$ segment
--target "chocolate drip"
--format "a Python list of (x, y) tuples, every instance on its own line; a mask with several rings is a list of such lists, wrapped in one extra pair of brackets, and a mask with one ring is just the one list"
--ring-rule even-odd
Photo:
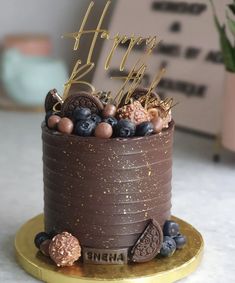
[(144, 230), (150, 219), (156, 219), (161, 226), (170, 217), (171, 199), (172, 153), (174, 123), (171, 123), (170, 127), (161, 133), (147, 137), (137, 137), (129, 139), (109, 139), (105, 140), (92, 137), (87, 138), (70, 135), (66, 135), (50, 130), (43, 123), (42, 127), (43, 149), (44, 183), (44, 197), (45, 229), (48, 233), (53, 230), (58, 232), (68, 231), (78, 238), (82, 246), (100, 249), (130, 248), (134, 245)]

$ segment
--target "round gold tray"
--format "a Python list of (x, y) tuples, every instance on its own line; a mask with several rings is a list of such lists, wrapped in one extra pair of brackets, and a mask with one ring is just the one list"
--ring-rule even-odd
[(202, 236), (196, 229), (186, 222), (176, 217), (171, 218), (180, 224), (181, 233), (187, 236), (188, 242), (183, 250), (176, 251), (174, 255), (170, 258), (157, 258), (147, 263), (122, 265), (99, 265), (77, 264), (71, 267), (58, 268), (53, 264), (51, 260), (39, 252), (34, 245), (34, 238), (37, 233), (44, 230), (43, 225), (43, 215), (41, 214), (30, 220), (21, 227), (17, 233), (15, 239), (15, 246), (17, 258), (21, 266), (29, 273), (33, 276), (45, 282), (50, 283), (93, 283), (101, 281), (113, 283), (170, 283), (174, 282), (187, 276), (197, 269), (202, 257), (204, 244)]

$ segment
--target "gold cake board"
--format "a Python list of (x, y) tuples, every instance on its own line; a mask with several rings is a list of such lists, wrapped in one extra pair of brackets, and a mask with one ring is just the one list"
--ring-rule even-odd
[(58, 268), (53, 264), (51, 260), (39, 252), (34, 245), (34, 238), (37, 233), (43, 231), (43, 213), (26, 222), (18, 231), (15, 238), (15, 248), (18, 261), (21, 266), (30, 274), (40, 280), (49, 283), (98, 283), (96, 282), (116, 283), (172, 283), (189, 275), (197, 269), (202, 257), (204, 244), (201, 234), (192, 226), (186, 222), (176, 217), (171, 218), (180, 224), (181, 233), (187, 236), (188, 242), (184, 249), (176, 251), (172, 257), (168, 258), (157, 258), (147, 263), (123, 265), (88, 265), (76, 264), (71, 267)]

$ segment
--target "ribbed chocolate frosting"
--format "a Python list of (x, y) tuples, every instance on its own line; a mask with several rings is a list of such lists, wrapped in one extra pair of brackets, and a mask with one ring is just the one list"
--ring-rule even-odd
[(49, 232), (54, 231), (59, 232), (68, 231), (78, 238), (82, 246), (105, 249), (129, 248), (133, 246), (145, 228), (149, 220), (153, 218), (162, 225), (170, 217), (171, 201), (172, 150), (174, 125), (172, 122), (170, 127), (159, 134), (143, 137), (137, 137), (126, 139), (115, 138), (111, 139), (100, 139), (93, 137), (86, 138), (73, 135), (66, 135), (50, 130), (43, 124), (42, 129), (43, 149), (44, 195), (45, 230)]

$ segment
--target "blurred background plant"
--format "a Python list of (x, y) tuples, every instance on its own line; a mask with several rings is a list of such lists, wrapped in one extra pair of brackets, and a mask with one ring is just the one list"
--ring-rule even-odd
[[(231, 72), (235, 72), (235, 46), (231, 43), (228, 33), (227, 35), (226, 24), (221, 25), (218, 18), (216, 14), (216, 10), (214, 5), (213, 0), (210, 0), (212, 6), (215, 24), (219, 34), (220, 40), (221, 49), (223, 54), (224, 63), (227, 70)], [(233, 39), (235, 39), (235, 20), (229, 15), (235, 16), (235, 0), (233, 0), (233, 3), (227, 5), (228, 8), (226, 12), (227, 25), (232, 35)]]
[(215, 24), (219, 34), (220, 43), (221, 49), (223, 56), (224, 64), (227, 71), (226, 73), (225, 88), (223, 100), (222, 122), (221, 135), (221, 140), (224, 147), (230, 150), (235, 152), (235, 97), (234, 91), (235, 87), (235, 44), (230, 42), (235, 39), (235, 20), (231, 17), (235, 17), (235, 0), (231, 3), (225, 6), (225, 12), (227, 23), (221, 24), (216, 13), (216, 11), (213, 0), (210, 0), (212, 7), (214, 18)]

